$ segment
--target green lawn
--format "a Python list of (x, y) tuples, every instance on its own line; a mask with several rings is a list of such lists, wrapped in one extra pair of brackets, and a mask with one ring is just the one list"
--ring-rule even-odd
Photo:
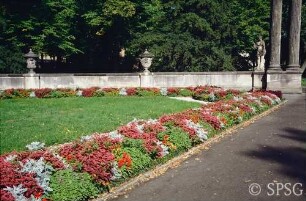
[(44, 142), (49, 145), (71, 141), (81, 136), (91, 134), (95, 132), (104, 132), (114, 130), (119, 126), (127, 123), (135, 118), (147, 119), (152, 118), (156, 118), (166, 113), (172, 113), (199, 106), (199, 104), (174, 100), (166, 97), (103, 97), (101, 98), (72, 98), (50, 99), (26, 99), (0, 100), (0, 112), (1, 122), (0, 126), (1, 146), (1, 153), (8, 152), (14, 150), (24, 150), (26, 145), (34, 141)]

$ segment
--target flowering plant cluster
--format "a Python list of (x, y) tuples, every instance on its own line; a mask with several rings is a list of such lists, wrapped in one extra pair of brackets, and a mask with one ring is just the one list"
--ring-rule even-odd
[(51, 152), (46, 150), (37, 150), (39, 151), (15, 152), (5, 154), (0, 156), (0, 180), (1, 200), (6, 201), (22, 200), (26, 201), (30, 201), (39, 200), (44, 201), (49, 200), (45, 197), (53, 190), (49, 187), (49, 183), (51, 175), (54, 171), (60, 170), (66, 168), (63, 162)]
[(0, 99), (25, 98), (51, 98), (72, 97), (76, 97), (80, 96), (85, 97), (91, 97), (114, 96), (193, 96), (197, 99), (201, 99), (207, 101), (214, 101), (226, 98), (231, 98), (231, 95), (237, 95), (241, 93), (240, 91), (236, 90), (226, 90), (218, 87), (212, 86), (196, 86), (198, 87), (174, 88), (176, 87), (162, 88), (138, 88), (134, 87), (122, 88), (105, 88), (93, 87), (82, 89), (75, 89), (63, 88), (53, 89), (49, 88), (35, 89), (9, 89), (0, 91)]
[[(209, 87), (188, 88), (196, 94), (213, 94), (219, 101), (203, 105), (199, 108), (168, 115), (164, 115), (157, 119), (141, 120), (136, 119), (112, 132), (104, 133), (98, 133), (88, 136), (84, 136), (77, 141), (48, 149), (44, 148), (43, 143), (35, 142), (27, 146), (30, 151), (22, 152), (14, 152), (1, 155), (0, 160), (1, 182), (0, 180), (1, 200), (5, 201), (18, 200), (70, 200), (63, 192), (70, 192), (60, 185), (67, 182), (72, 190), (79, 187), (66, 180), (78, 180), (90, 189), (83, 192), (77, 191), (85, 199), (95, 195), (98, 189), (102, 191), (107, 190), (113, 185), (141, 172), (146, 170), (153, 165), (168, 159), (208, 139), (222, 130), (248, 119), (252, 116), (280, 103), (281, 99), (274, 93), (260, 91), (243, 93), (231, 90)], [(118, 93), (135, 94), (137, 90), (126, 89), (117, 91)], [(171, 89), (163, 92), (173, 94), (179, 90)], [(95, 93), (97, 89), (89, 89), (85, 94)], [(159, 89), (149, 89), (153, 93), (160, 93)], [(222, 99), (230, 94), (231, 99)], [(108, 93), (114, 93), (113, 89), (109, 89)], [(69, 196), (75, 196), (71, 192)], [(56, 188), (56, 192), (51, 191)]]

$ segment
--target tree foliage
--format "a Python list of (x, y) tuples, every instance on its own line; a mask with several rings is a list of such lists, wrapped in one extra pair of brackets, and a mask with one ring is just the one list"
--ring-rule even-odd
[[(136, 57), (147, 48), (155, 55), (152, 71), (223, 71), (248, 69), (249, 67), (246, 63), (242, 64), (239, 52), (253, 52), (253, 44), (261, 34), (268, 44), (270, 12), (270, 1), (256, 0), (251, 1), (237, 0), (230, 1), (222, 0), (191, 0), (187, 1), (179, 0), (42, 0), (38, 1), (34, 0), (21, 1), (15, 0), (2, 0), (0, 4), (0, 73), (21, 73), (25, 71), (25, 62), (21, 55), (25, 53), (31, 48), (41, 55), (48, 55), (58, 60), (52, 63), (41, 63), (41, 72), (46, 72), (48, 65), (52, 66), (50, 72), (61, 72), (68, 70), (75, 72), (120, 72), (133, 71), (132, 67), (139, 67)], [(303, 1), (301, 40), (305, 40), (306, 36), (305, 0)], [(288, 14), (286, 8), (289, 0), (284, 0), (284, 27)], [(119, 55), (119, 51), (125, 51), (125, 55)], [(284, 28), (283, 37), (288, 33)]]

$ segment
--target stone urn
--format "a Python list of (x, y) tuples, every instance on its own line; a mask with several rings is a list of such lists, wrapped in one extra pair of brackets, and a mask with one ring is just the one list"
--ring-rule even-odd
[(34, 70), (36, 67), (36, 60), (38, 57), (39, 56), (35, 54), (32, 50), (31, 48), (28, 53), (24, 55), (25, 59), (26, 57), (27, 67), (29, 70), (28, 74), (33, 75), (35, 74)]
[(143, 53), (139, 55), (140, 60), (142, 67), (143, 65), (144, 70), (145, 71), (143, 71), (145, 75), (148, 75), (150, 73), (149, 69), (152, 64), (152, 61), (154, 57), (155, 56), (146, 49)]

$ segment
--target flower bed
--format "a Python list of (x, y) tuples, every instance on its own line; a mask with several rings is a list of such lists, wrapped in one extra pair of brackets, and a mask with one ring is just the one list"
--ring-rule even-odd
[[(217, 87), (207, 86), (197, 86), (199, 87), (176, 88), (172, 87), (168, 88), (107, 88), (92, 87), (83, 89), (72, 89), (64, 88), (52, 89), (48, 88), (36, 89), (9, 89), (0, 91), (0, 99), (28, 98), (51, 98), (74, 97), (91, 97), (114, 96), (199, 96), (205, 94), (216, 94), (217, 97), (223, 98), (223, 96), (221, 97), (220, 94), (232, 94), (236, 95), (242, 92), (233, 90), (225, 90), (221, 88)], [(218, 100), (215, 99), (211, 101)]]
[[(18, 200), (85, 200), (95, 196), (99, 193), (105, 191), (127, 179), (147, 170), (157, 164), (162, 163), (217, 134), (221, 131), (245, 120), (281, 102), (280, 98), (272, 93), (262, 91), (239, 93), (231, 90), (231, 99), (224, 98), (219, 101), (204, 105), (200, 108), (188, 110), (180, 113), (162, 116), (158, 119), (142, 120), (135, 120), (109, 133), (96, 133), (89, 136), (85, 136), (74, 142), (47, 149), (43, 147), (43, 143), (36, 142), (26, 147), (32, 151), (22, 152), (14, 152), (6, 154), (0, 156), (0, 164), (1, 178), (0, 182), (1, 194), (1, 200), (5, 201)], [(206, 91), (210, 94), (210, 89), (194, 88), (189, 90), (202, 95)], [(228, 97), (228, 91), (217, 89), (221, 97)], [(126, 90), (126, 94), (135, 94), (139, 91)], [(171, 89), (171, 94), (177, 94), (177, 90)], [(150, 89), (150, 93), (157, 93), (157, 90)], [(85, 94), (93, 94), (98, 90), (93, 91)], [(113, 94), (115, 89), (107, 92)]]

